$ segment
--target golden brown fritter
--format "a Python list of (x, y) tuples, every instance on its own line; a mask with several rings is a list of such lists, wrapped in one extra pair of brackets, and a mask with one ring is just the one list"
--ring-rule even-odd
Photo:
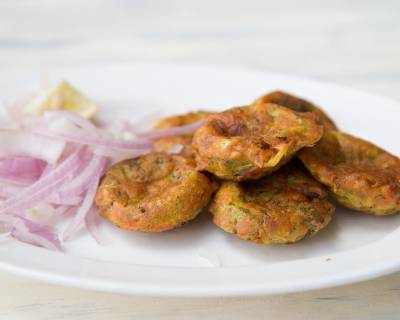
[(318, 107), (310, 102), (305, 100), (281, 91), (274, 91), (262, 96), (255, 101), (254, 104), (265, 103), (272, 103), (287, 107), (297, 112), (312, 112), (316, 114), (320, 120), (320, 123), (324, 126), (325, 130), (337, 130), (335, 123), (331, 120), (327, 114)]
[(208, 203), (214, 190), (214, 186), (204, 174), (196, 171), (194, 160), (179, 155), (153, 152), (134, 159), (125, 160), (116, 164), (110, 168), (102, 180), (95, 199), (96, 208), (99, 214), (121, 228), (149, 232), (159, 232), (175, 228), (194, 218)]
[(204, 124), (195, 132), (192, 143), (195, 151), (199, 169), (208, 171), (223, 179), (239, 181), (257, 179), (276, 170), (290, 160), (298, 150), (305, 146), (311, 146), (319, 140), (323, 133), (323, 127), (317, 124), (316, 116), (312, 113), (297, 113), (287, 108), (273, 104), (258, 104), (249, 106), (233, 108), (223, 112), (209, 116)]
[(400, 159), (395, 156), (368, 142), (344, 133), (336, 131), (325, 132), (320, 142), (313, 148), (306, 148), (299, 153), (299, 157), (310, 172), (317, 180), (329, 187), (335, 198), (346, 207), (376, 215), (388, 215), (400, 211)]
[[(184, 135), (165, 137), (156, 139), (154, 141), (154, 146), (160, 150), (168, 152), (178, 145), (181, 145), (183, 148), (180, 153), (182, 155), (194, 158), (194, 153), (191, 145), (193, 133), (189, 133)], [(165, 129), (193, 124), (198, 121), (204, 119), (212, 113), (199, 110), (198, 112), (192, 112), (180, 115), (177, 115), (164, 118), (158, 121), (154, 127), (154, 129)]]
[(330, 221), (335, 208), (327, 199), (327, 192), (324, 187), (310, 176), (299, 163), (292, 161), (275, 173), (256, 181), (237, 182), (225, 181), (217, 192), (210, 206), (214, 223), (226, 232), (235, 234), (242, 239), (264, 244), (277, 243), (292, 243), (300, 240), (307, 236), (312, 236), (327, 225)]

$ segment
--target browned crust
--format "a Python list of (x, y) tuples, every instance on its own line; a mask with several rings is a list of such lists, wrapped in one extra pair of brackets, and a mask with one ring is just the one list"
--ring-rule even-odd
[(376, 215), (386, 215), (395, 213), (400, 211), (400, 159), (369, 142), (338, 131), (332, 131), (326, 133), (319, 143), (313, 148), (304, 149), (299, 153), (299, 157), (307, 168), (316, 179), (327, 186), (341, 204), (352, 209)]
[(300, 148), (307, 146), (312, 146), (319, 140), (323, 133), (323, 127), (317, 123), (316, 116), (312, 113), (298, 113), (287, 108), (273, 104), (259, 104), (255, 105), (234, 108), (209, 116), (204, 125), (195, 132), (192, 143), (195, 150), (199, 169), (208, 171), (223, 179), (239, 181), (257, 179), (276, 170), (290, 160)]
[(287, 107), (297, 112), (312, 112), (316, 114), (319, 119), (320, 123), (323, 125), (325, 130), (337, 130), (337, 126), (329, 116), (319, 107), (308, 101), (285, 92), (281, 91), (274, 91), (260, 97), (254, 101), (254, 104), (265, 103), (272, 103)]
[(302, 167), (291, 162), (275, 173), (256, 181), (241, 182), (225, 181), (215, 196), (210, 206), (210, 210), (213, 214), (213, 222), (226, 232), (236, 234), (239, 238), (258, 243), (292, 243), (315, 234), (325, 227), (330, 221), (335, 208), (327, 199), (327, 193), (323, 186), (306, 173)]
[(159, 232), (175, 228), (192, 219), (208, 204), (215, 187), (205, 175), (197, 171), (193, 160), (182, 156), (153, 152), (146, 155), (133, 159), (123, 161), (110, 168), (102, 180), (97, 192), (95, 200), (97, 212), (117, 226), (125, 229), (149, 232)]

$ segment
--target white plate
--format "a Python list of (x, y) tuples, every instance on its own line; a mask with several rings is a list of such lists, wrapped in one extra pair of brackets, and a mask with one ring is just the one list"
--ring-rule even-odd
[[(112, 240), (110, 245), (101, 247), (85, 234), (65, 244), (66, 254), (45, 250), (10, 240), (0, 245), (0, 268), (21, 275), (58, 284), (113, 292), (173, 296), (225, 296), (273, 294), (306, 290), (350, 283), (383, 275), (400, 269), (400, 252), (398, 248), (400, 241), (400, 216), (378, 218), (338, 208), (332, 223), (316, 237), (293, 245), (258, 245), (239, 240), (234, 236), (225, 233), (213, 225), (209, 216), (205, 214), (182, 228), (161, 234), (146, 234), (123, 231), (106, 222), (102, 223), (102, 231)], [(267, 91), (282, 89), (307, 98), (322, 106), (343, 130), (374, 142), (396, 154), (400, 154), (400, 128), (398, 124), (400, 105), (394, 101), (334, 85), (297, 77), (239, 69), (186, 65), (137, 65), (133, 66), (107, 66), (49, 70), (53, 78), (65, 78), (103, 105), (102, 115), (134, 119), (147, 114), (172, 114), (201, 108), (219, 110), (236, 105), (246, 104)], [(2, 76), (0, 82), (2, 97), (38, 87), (38, 75)]]

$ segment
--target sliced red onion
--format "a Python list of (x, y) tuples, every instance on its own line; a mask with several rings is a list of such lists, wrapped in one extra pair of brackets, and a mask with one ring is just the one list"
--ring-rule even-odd
[(0, 186), (0, 198), (4, 198), (6, 199), (15, 195), (21, 192), (24, 188), (24, 187), (18, 185), (6, 183), (2, 183)]
[(90, 162), (87, 165), (76, 177), (61, 187), (59, 191), (50, 197), (49, 199), (66, 199), (80, 195), (85, 191), (93, 180), (93, 177), (101, 176), (104, 171), (108, 161), (105, 157), (94, 155)]
[(104, 130), (86, 130), (63, 118), (56, 118), (52, 121), (48, 121), (44, 126), (37, 126), (31, 129), (33, 132), (47, 136), (65, 140), (70, 142), (98, 147), (100, 146), (117, 149), (127, 150), (148, 148), (152, 147), (152, 142), (146, 139), (126, 139), (128, 140), (114, 138), (111, 133)]
[(107, 130), (121, 137), (125, 132), (129, 132), (133, 133), (143, 131), (141, 130), (146, 130), (150, 129), (152, 124), (160, 116), (160, 111), (153, 111), (153, 112), (145, 115), (138, 118), (132, 122), (124, 119), (119, 119), (112, 121), (105, 121), (101, 119), (94, 119), (94, 123), (98, 128)]
[(98, 184), (100, 179), (100, 175), (95, 177), (90, 185), (81, 205), (78, 209), (75, 215), (70, 223), (65, 230), (63, 234), (63, 240), (65, 241), (72, 237), (83, 223), (87, 215), (93, 204), (94, 198), (96, 194)]
[(172, 136), (177, 136), (186, 134), (191, 133), (198, 129), (204, 122), (204, 120), (200, 120), (196, 122), (189, 125), (180, 126), (169, 128), (163, 129), (159, 129), (143, 132), (139, 132), (135, 135), (141, 138), (146, 138), (151, 139), (167, 137)]
[(55, 250), (64, 251), (59, 240), (53, 229), (49, 227), (41, 225), (30, 220), (22, 218), (17, 218), (13, 224), (13, 228), (11, 232), (11, 236), (23, 242), (43, 247), (48, 249)]
[(107, 131), (114, 135), (114, 136), (118, 138), (122, 138), (123, 137), (125, 132), (129, 132), (132, 131), (131, 125), (129, 121), (125, 120), (117, 120), (119, 121), (114, 121), (107, 123), (103, 122), (101, 123), (97, 122), (97, 127)]
[(104, 147), (97, 147), (92, 149), (92, 150), (95, 154), (110, 158), (110, 164), (113, 164), (122, 160), (135, 158), (141, 155), (148, 153), (151, 149), (135, 150), (117, 150)]
[(72, 206), (68, 207), (68, 209), (62, 212), (62, 215), (66, 217), (71, 217), (77, 212), (78, 208), (78, 206)]
[(0, 130), (0, 157), (24, 156), (43, 160), (50, 163), (56, 163), (63, 151), (65, 146), (65, 142), (60, 140), (56, 140), (26, 132), (14, 130)]
[[(84, 224), (97, 243), (105, 243), (97, 229), (97, 216), (93, 208), (93, 203), (99, 181), (110, 162), (138, 156), (150, 150), (154, 146), (150, 140), (132, 136), (132, 128), (128, 122), (120, 128), (121, 132), (117, 133), (98, 128), (91, 122), (73, 113), (62, 111), (49, 111), (42, 116), (26, 117), (17, 123), (22, 130), (0, 130), (0, 198), (5, 198), (0, 204), (0, 226), (6, 227), (11, 236), (21, 241), (52, 249), (62, 249), (54, 230), (44, 224), (54, 224), (64, 217), (73, 217), (63, 234), (63, 239), (70, 239)], [(14, 183), (1, 183), (2, 180)], [(120, 134), (120, 139), (113, 138)], [(127, 132), (131, 137), (126, 137)]]
[(54, 250), (62, 250), (61, 244), (55, 232), (51, 227), (42, 225), (33, 221), (19, 216), (4, 214), (0, 214), (0, 222), (11, 226), (11, 236), (15, 238), (20, 241), (39, 246)]
[(89, 211), (85, 219), (85, 225), (90, 234), (96, 242), (100, 245), (105, 245), (110, 243), (109, 239), (105, 237), (106, 236), (102, 233), (101, 233), (98, 227), (99, 221), (99, 217), (96, 212), (94, 208), (92, 207)]
[(67, 133), (57, 132), (52, 132), (45, 128), (37, 128), (32, 130), (32, 132), (40, 136), (58, 139), (74, 143), (81, 145), (98, 146), (107, 147), (115, 149), (131, 150), (134, 149), (149, 149), (153, 147), (153, 143), (146, 139), (138, 139), (131, 141), (124, 141), (107, 138), (92, 137), (83, 132), (82, 133), (72, 132)]
[[(12, 197), (7, 199), (4, 203), (4, 209), (0, 209), (0, 212), (15, 212), (21, 210), (29, 209), (47, 198), (49, 194), (56, 191), (65, 181), (67, 177), (67, 175), (52, 181), (44, 187), (33, 193), (29, 195), (25, 194), (24, 196), (15, 195)], [(24, 191), (29, 188), (28, 186)]]
[(41, 175), (43, 171), (46, 164), (43, 160), (33, 158), (25, 157), (7, 157), (0, 160), (0, 180), (25, 185), (30, 184), (37, 180)]
[(85, 156), (86, 150), (83, 148), (72, 154), (51, 172), (41, 178), (36, 182), (19, 193), (7, 199), (7, 200), (0, 204), (0, 213), (3, 212), (27, 209), (32, 207), (39, 202), (46, 199), (51, 192), (53, 192), (63, 184), (65, 180), (82, 162)]
[(6, 214), (0, 214), (0, 222), (6, 224), (13, 226), (12, 225), (14, 224), (16, 217), (12, 215)]
[(67, 218), (71, 215), (76, 212), (78, 206), (73, 206), (63, 205), (59, 206), (57, 205), (53, 205), (43, 202), (41, 202), (31, 209), (24, 211), (23, 217), (38, 223), (42, 225), (46, 225), (50, 226), (55, 225), (59, 222)]
[(0, 177), (0, 183), (4, 183), (17, 185), (23, 187), (29, 186), (31, 184), (36, 180), (29, 180), (24, 178), (16, 177)]
[(125, 130), (133, 132), (133, 133), (142, 131), (146, 130), (146, 131), (151, 129), (153, 123), (159, 118), (162, 111), (160, 110), (156, 110), (145, 115), (135, 119), (133, 122), (127, 122), (125, 127), (126, 129)]
[(59, 216), (67, 216), (72, 213), (74, 213), (77, 209), (77, 207), (76, 206), (60, 205), (62, 206), (58, 206), (55, 210), (56, 210), (56, 215)]
[(55, 166), (54, 164), (47, 164), (43, 171), (41, 175), (41, 177), (43, 177), (53, 170)]
[(56, 205), (69, 206), (75, 206), (80, 205), (83, 199), (81, 196), (73, 196), (65, 197), (63, 198), (58, 195), (60, 194), (56, 192), (50, 196), (46, 201), (47, 201), (52, 204)]
[[(45, 201), (51, 204), (55, 205), (74, 206), (79, 205), (82, 201), (82, 197), (80, 196), (75, 195), (66, 197), (61, 197), (58, 192), (57, 193), (51, 194)], [(20, 186), (9, 184), (1, 184), (0, 187), (0, 198), (4, 198), (6, 199), (15, 196), (16, 194), (20, 194), (24, 189), (25, 188)]]
[(41, 172), (47, 164), (43, 160), (27, 157), (22, 157), (16, 156), (18, 157), (7, 157), (0, 159), (0, 173), (4, 172), (8, 172), (12, 174), (19, 174), (20, 172), (27, 173), (33, 173), (37, 176), (40, 176)]
[(42, 202), (41, 202), (37, 204), (36, 203), (35, 207), (25, 210), (23, 217), (30, 220), (34, 221), (40, 224), (46, 225), (50, 225), (54, 220), (54, 218), (56, 214), (56, 210), (54, 206), (50, 204)]

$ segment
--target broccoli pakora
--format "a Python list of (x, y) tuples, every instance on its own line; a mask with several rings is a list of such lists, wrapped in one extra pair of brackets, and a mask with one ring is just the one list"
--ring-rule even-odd
[[(155, 139), (154, 142), (155, 147), (160, 150), (168, 152), (178, 145), (182, 146), (182, 150), (180, 152), (183, 156), (194, 157), (194, 153), (191, 145), (193, 133), (189, 133), (183, 135), (171, 136)], [(184, 114), (167, 117), (160, 120), (155, 124), (154, 129), (166, 129), (174, 127), (178, 127), (192, 124), (200, 120), (205, 119), (211, 112), (199, 111), (197, 112), (192, 112)]]
[(292, 243), (300, 240), (307, 236), (312, 236), (327, 225), (330, 221), (335, 208), (327, 199), (327, 192), (322, 185), (313, 179), (304, 169), (300, 163), (292, 161), (278, 171), (257, 181), (236, 182), (230, 181), (225, 181), (217, 192), (210, 206), (210, 210), (213, 215), (213, 222), (226, 232), (235, 234), (242, 239), (264, 244), (277, 243)]
[(125, 160), (116, 164), (109, 169), (102, 180), (95, 199), (96, 208), (99, 214), (121, 228), (149, 232), (159, 232), (175, 228), (196, 217), (199, 212), (207, 205), (215, 188), (206, 175), (196, 171), (194, 160), (180, 155), (153, 152), (134, 159)]
[(338, 202), (347, 207), (356, 210), (376, 215), (388, 215), (400, 211), (400, 159), (369, 142), (338, 131), (331, 131), (325, 133), (320, 142), (314, 148), (306, 148), (299, 153), (299, 157), (310, 172), (316, 179), (328, 187)]
[(194, 148), (199, 169), (208, 171), (223, 179), (240, 181), (257, 179), (276, 170), (290, 160), (301, 147), (314, 145), (321, 137), (323, 133), (323, 127), (317, 124), (316, 116), (311, 113), (297, 113), (287, 108), (273, 104), (258, 104), (249, 106), (233, 108), (223, 112), (209, 116), (204, 124), (195, 132), (192, 143)]
[(330, 118), (327, 114), (318, 107), (310, 102), (305, 100), (281, 91), (274, 91), (262, 96), (255, 101), (254, 104), (265, 103), (273, 103), (279, 105), (284, 106), (298, 112), (313, 112), (319, 117), (320, 123), (324, 126), (325, 130), (338, 130), (335, 124)]

